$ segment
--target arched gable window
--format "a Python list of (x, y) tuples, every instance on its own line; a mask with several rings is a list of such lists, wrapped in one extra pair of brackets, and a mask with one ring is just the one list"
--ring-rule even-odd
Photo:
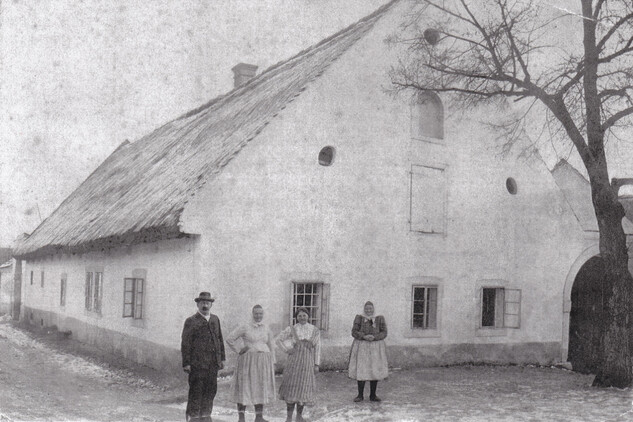
[(438, 95), (430, 91), (423, 91), (416, 94), (413, 99), (411, 106), (411, 137), (418, 139), (424, 139), (429, 138), (440, 139), (444, 139), (444, 113), (442, 103)]

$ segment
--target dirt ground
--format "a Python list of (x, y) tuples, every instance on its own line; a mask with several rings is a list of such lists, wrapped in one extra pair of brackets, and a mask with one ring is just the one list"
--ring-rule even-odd
[[(307, 410), (306, 415), (310, 421), (606, 421), (612, 422), (633, 421), (633, 393), (631, 389), (596, 389), (591, 387), (592, 377), (561, 369), (529, 366), (464, 366), (391, 371), (389, 379), (379, 383), (378, 395), (384, 400), (380, 404), (365, 402), (358, 404), (351, 402), (355, 394), (355, 382), (347, 378), (345, 372), (326, 372), (318, 374), (318, 404)], [(97, 350), (51, 333), (25, 331), (5, 318), (0, 318), (0, 421), (183, 421), (187, 389), (185, 376), (168, 376), (157, 371), (104, 355)], [(221, 378), (213, 415), (214, 421), (237, 421), (237, 413), (228, 396), (230, 378)], [(285, 404), (277, 401), (265, 407), (265, 417), (272, 422), (285, 420)], [(249, 408), (246, 420), (254, 420), (254, 415)]]

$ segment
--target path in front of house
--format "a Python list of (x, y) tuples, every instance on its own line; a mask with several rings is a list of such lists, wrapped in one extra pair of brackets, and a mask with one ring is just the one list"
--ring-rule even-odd
[[(382, 403), (363, 402), (358, 404), (352, 402), (357, 386), (342, 372), (326, 372), (318, 374), (318, 403), (306, 411), (307, 420), (340, 422), (347, 421), (569, 421), (614, 422), (633, 421), (633, 393), (631, 389), (596, 389), (591, 387), (592, 377), (560, 369), (528, 366), (465, 366), (391, 371), (389, 379), (379, 383), (378, 395), (384, 399)], [(185, 376), (167, 378), (163, 374), (115, 359), (107, 360), (72, 341), (52, 341), (50, 336), (23, 331), (4, 318), (0, 320), (0, 421), (183, 421), (187, 387)], [(229, 398), (230, 378), (221, 378), (213, 416), (215, 422), (237, 421), (237, 413)], [(277, 400), (265, 408), (265, 418), (272, 422), (285, 421), (285, 404)], [(255, 419), (251, 408), (247, 412), (247, 422)]]

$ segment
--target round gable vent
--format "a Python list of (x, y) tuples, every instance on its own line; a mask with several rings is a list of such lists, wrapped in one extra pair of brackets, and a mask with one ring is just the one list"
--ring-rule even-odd
[(509, 176), (506, 180), (506, 187), (508, 192), (513, 195), (516, 195), (518, 190), (517, 183), (514, 178), (510, 177)]
[(327, 147), (322, 148), (319, 154), (318, 159), (319, 164), (323, 166), (330, 166), (333, 162), (335, 154), (335, 150), (334, 147), (329, 146), (325, 146)]

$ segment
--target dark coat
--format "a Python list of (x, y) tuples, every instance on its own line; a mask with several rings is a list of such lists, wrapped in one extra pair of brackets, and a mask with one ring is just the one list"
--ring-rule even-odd
[(355, 339), (362, 340), (364, 336), (370, 334), (374, 336), (374, 340), (384, 340), (387, 336), (387, 327), (385, 319), (383, 316), (376, 316), (373, 323), (361, 315), (356, 315), (352, 330), (352, 335)]
[(181, 350), (183, 367), (189, 365), (193, 368), (199, 369), (210, 368), (212, 364), (218, 366), (220, 362), (225, 361), (225, 352), (223, 339), (219, 320), (216, 315), (210, 313), (210, 318), (208, 323), (200, 313), (196, 312), (193, 316), (189, 317), (185, 322), (182, 334)]

